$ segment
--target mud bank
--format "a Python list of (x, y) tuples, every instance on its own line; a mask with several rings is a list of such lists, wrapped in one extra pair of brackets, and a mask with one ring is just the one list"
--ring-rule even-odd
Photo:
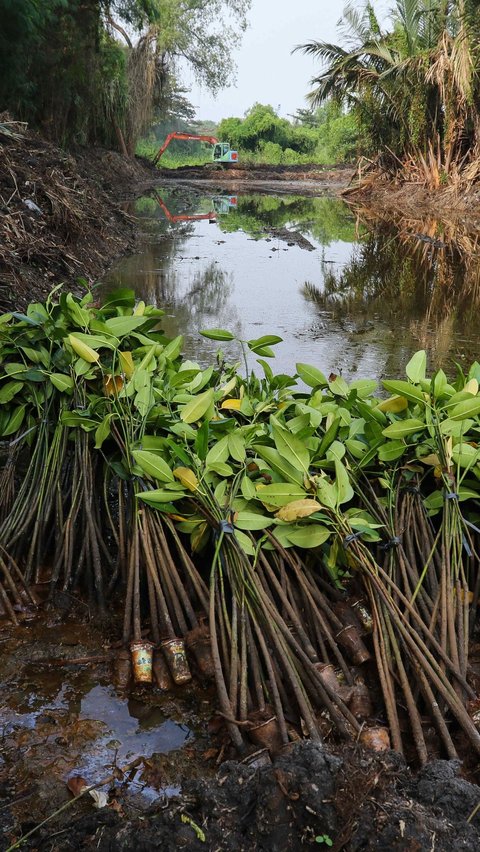
[(0, 131), (0, 203), (2, 215), (0, 221), (0, 307), (21, 307), (32, 299), (44, 297), (56, 283), (64, 283), (72, 288), (80, 276), (92, 283), (109, 267), (114, 259), (131, 249), (135, 242), (135, 222), (123, 211), (121, 201), (142, 193), (157, 177), (157, 171), (146, 161), (128, 161), (115, 152), (98, 149), (81, 150), (76, 154), (68, 153), (49, 143), (20, 123), (10, 121), (3, 116)]
[(351, 165), (332, 168), (312, 164), (285, 166), (279, 166), (263, 164), (240, 166), (230, 169), (222, 169), (217, 166), (185, 167), (174, 169), (160, 169), (159, 173), (164, 184), (173, 181), (177, 184), (217, 191), (227, 190), (233, 193), (248, 192), (252, 193), (299, 194), (303, 196), (316, 196), (327, 192), (337, 194), (347, 187), (354, 174)]
[(480, 800), (480, 789), (461, 778), (458, 763), (450, 761), (433, 761), (415, 777), (406, 769), (402, 758), (392, 751), (377, 755), (352, 748), (342, 753), (333, 753), (316, 744), (306, 742), (297, 745), (291, 755), (279, 758), (274, 765), (258, 769), (232, 762), (223, 764), (214, 780), (186, 780), (182, 796), (154, 803), (147, 813), (136, 819), (126, 819), (111, 807), (95, 813), (87, 802), (79, 801), (63, 821), (53, 821), (38, 831), (22, 848), (57, 850), (97, 849), (101, 852), (161, 849), (166, 852), (184, 848), (194, 851), (206, 850), (281, 852), (306, 848), (330, 848), (337, 852), (341, 850), (437, 850), (460, 849), (475, 852), (480, 846), (480, 822), (477, 816), (469, 823), (468, 818)]

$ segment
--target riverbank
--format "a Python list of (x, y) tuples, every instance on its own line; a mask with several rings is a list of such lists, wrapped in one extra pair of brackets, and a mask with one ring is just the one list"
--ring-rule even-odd
[(0, 221), (0, 306), (21, 308), (33, 298), (44, 298), (54, 285), (63, 284), (72, 289), (80, 276), (92, 284), (120, 256), (133, 248), (136, 238), (135, 222), (123, 208), (122, 203), (146, 190), (157, 178), (157, 171), (145, 161), (125, 159), (115, 152), (99, 149), (82, 150), (75, 154), (67, 153), (43, 139), (20, 123), (7, 121), (0, 127), (0, 197), (3, 214)]

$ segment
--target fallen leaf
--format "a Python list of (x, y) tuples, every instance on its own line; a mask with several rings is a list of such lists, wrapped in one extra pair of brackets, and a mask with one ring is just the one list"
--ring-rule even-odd
[(87, 780), (81, 776), (73, 776), (67, 780), (67, 787), (74, 797), (78, 796), (82, 792), (89, 786)]

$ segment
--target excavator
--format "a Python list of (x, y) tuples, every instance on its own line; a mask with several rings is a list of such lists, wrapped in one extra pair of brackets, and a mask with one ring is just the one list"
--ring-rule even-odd
[(213, 146), (213, 162), (222, 165), (228, 166), (232, 164), (238, 163), (238, 152), (231, 149), (229, 143), (219, 141), (216, 137), (205, 135), (197, 135), (184, 132), (170, 132), (167, 136), (163, 144), (159, 149), (154, 158), (153, 163), (157, 165), (161, 157), (170, 143), (173, 139), (188, 140), (194, 140), (202, 142), (207, 142)]

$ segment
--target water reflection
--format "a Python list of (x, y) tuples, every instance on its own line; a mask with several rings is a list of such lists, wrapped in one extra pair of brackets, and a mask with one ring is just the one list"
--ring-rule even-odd
[[(187, 355), (204, 363), (212, 359), (218, 345), (198, 336), (200, 328), (225, 327), (244, 339), (277, 332), (285, 339), (278, 347), (274, 370), (293, 373), (296, 361), (315, 363), (323, 369), (353, 375), (391, 376), (400, 374), (412, 352), (421, 347), (428, 349), (433, 365), (476, 356), (479, 325), (480, 266), (477, 261), (477, 238), (434, 222), (377, 221), (365, 209), (354, 214), (340, 199), (290, 196), (199, 194), (182, 187), (171, 188), (136, 203), (135, 213), (144, 222), (141, 253), (123, 260), (111, 274), (107, 285), (133, 286), (139, 296), (165, 309), (164, 329), (169, 334), (185, 334)], [(227, 357), (239, 358), (237, 343), (225, 346)]]

